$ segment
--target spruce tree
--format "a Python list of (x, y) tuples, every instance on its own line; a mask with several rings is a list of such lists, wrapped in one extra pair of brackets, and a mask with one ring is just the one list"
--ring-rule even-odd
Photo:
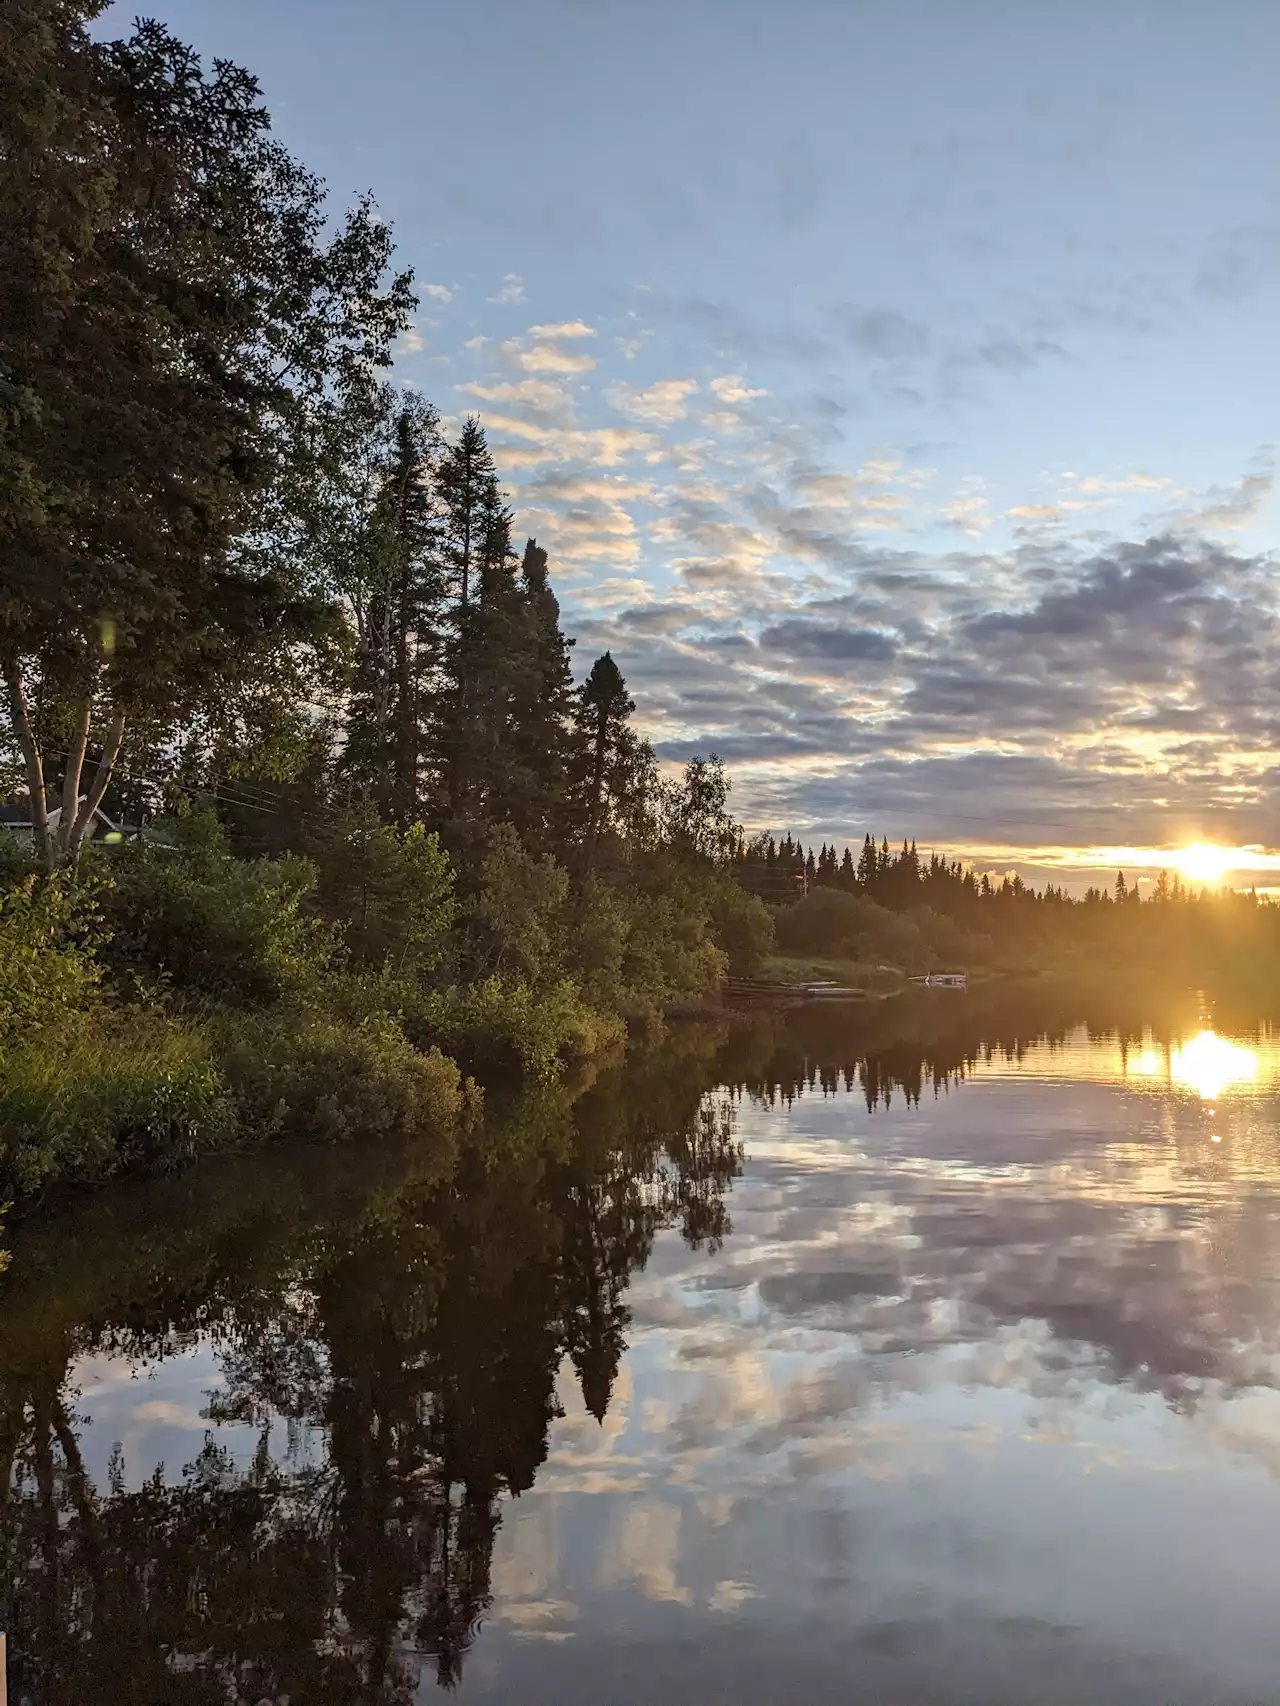
[(548, 582), (546, 551), (529, 538), (521, 566), (523, 618), (516, 640), (520, 650), (515, 669), (515, 691), (512, 708), (517, 790), (509, 802), (510, 819), (533, 850), (550, 850), (558, 835), (567, 829), (568, 779), (574, 694), (569, 655), (573, 642), (561, 633), (559, 604)]
[(413, 392), (398, 395), (383, 387), (381, 414), (371, 421), (353, 501), (342, 513), (330, 548), (343, 560), (335, 579), (345, 593), (357, 632), (357, 669), (348, 711), (348, 735), (340, 769), (360, 793), (374, 801), (384, 819), (405, 826), (420, 814), (422, 768), (431, 680), (440, 658), (446, 584), (440, 553), (441, 518), (432, 478), (440, 444), (435, 410)]
[(575, 709), (575, 734), (572, 778), (572, 817), (583, 864), (588, 871), (596, 865), (603, 837), (631, 779), (638, 744), (627, 722), (636, 706), (627, 691), (625, 680), (608, 650), (596, 661), (579, 692)]
[(497, 512), (502, 509), (497, 472), (482, 428), (477, 418), (468, 416), (457, 441), (441, 460), (437, 484), (445, 518), (444, 557), (452, 574), (456, 596), (464, 609), (470, 605), (488, 542), (492, 540)]
[[(468, 596), (457, 603), (445, 648), (432, 735), (439, 805), (449, 838), (454, 844), (509, 818), (511, 802), (525, 798), (528, 792), (516, 736), (516, 713), (527, 640), (526, 609), (510, 541), (510, 518), (494, 477), (471, 511), (468, 524)], [(474, 466), (479, 458), (473, 444), (468, 456)]]

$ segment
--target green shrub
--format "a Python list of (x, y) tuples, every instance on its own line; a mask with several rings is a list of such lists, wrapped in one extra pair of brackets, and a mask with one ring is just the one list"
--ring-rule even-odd
[(311, 861), (293, 854), (280, 859), (239, 860), (229, 853), (220, 825), (200, 812), (180, 822), (174, 846), (139, 846), (122, 850), (112, 858), (112, 880), (103, 905), (112, 940), (105, 957), (115, 971), (165, 980), (174, 988), (237, 1004), (264, 1005), (300, 990), (321, 976), (333, 952), (332, 934), (309, 910), (317, 875)]
[(236, 1021), (227, 1039), (223, 1068), (243, 1132), (257, 1140), (274, 1136), (327, 1141), (438, 1133), (449, 1127), (463, 1106), (461, 1076), (456, 1065), (437, 1050), (416, 1050), (389, 1016), (371, 1017), (355, 1028), (329, 1019), (277, 1015)]
[(716, 882), (711, 898), (711, 921), (714, 940), (727, 957), (728, 969), (737, 975), (749, 976), (756, 972), (772, 949), (774, 941), (774, 924), (771, 914), (759, 896), (751, 894), (730, 878)]
[(657, 1009), (679, 997), (702, 994), (717, 988), (725, 972), (726, 956), (709, 936), (710, 909), (691, 882), (677, 880), (660, 885), (656, 883), (633, 897), (630, 908), (630, 923), (622, 967), (624, 1011), (638, 1013)]
[(474, 984), (423, 994), (405, 1011), (404, 1020), (410, 1035), (419, 1043), (435, 1042), (470, 1067), (501, 1068), (518, 1065), (530, 1078), (547, 1083), (558, 1076), (565, 1061), (590, 1056), (622, 1040), (626, 1030), (618, 1017), (589, 1008), (572, 982), (564, 979), (536, 993), (526, 982), (493, 977)]
[(523, 846), (514, 827), (501, 823), (491, 831), (480, 873), (478, 889), (467, 911), (469, 941), (468, 969), (476, 978), (497, 974), (535, 984), (554, 976), (561, 966), (564, 946), (565, 906), (569, 888), (569, 876), (551, 857), (535, 858)]
[(9, 1036), (38, 1029), (86, 1007), (102, 975), (91, 950), (98, 926), (97, 891), (90, 885), (77, 885), (64, 875), (46, 878), (30, 874), (0, 897), (0, 1047)]
[(198, 1152), (219, 1146), (233, 1134), (233, 1113), (202, 1028), (146, 1009), (103, 1010), (28, 1036), (7, 1052), (0, 1092), (0, 1195), (26, 1196), (55, 1181), (90, 1182), (131, 1170), (162, 1171), (181, 1165)]
[(452, 865), (436, 834), (428, 834), (420, 823), (402, 832), (381, 822), (370, 806), (344, 812), (314, 843), (319, 876), (318, 899), (322, 911), (341, 932), (353, 962), (360, 966), (426, 973), (438, 966), (457, 914)]

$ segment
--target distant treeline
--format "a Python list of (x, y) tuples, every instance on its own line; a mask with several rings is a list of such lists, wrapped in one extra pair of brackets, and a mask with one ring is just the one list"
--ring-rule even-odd
[[(964, 914), (978, 901), (1037, 903), (1053, 907), (1072, 905), (1138, 904), (1142, 898), (1137, 884), (1130, 885), (1123, 871), (1118, 871), (1113, 888), (1090, 886), (1079, 896), (1070, 896), (1064, 887), (1049, 883), (1037, 891), (1013, 871), (994, 882), (990, 874), (934, 852), (923, 860), (914, 840), (892, 851), (886, 837), (878, 844), (868, 832), (857, 855), (847, 843), (839, 853), (835, 844), (807, 848), (789, 834), (780, 840), (769, 834), (739, 842), (737, 856), (743, 884), (774, 898), (790, 898), (820, 887), (865, 894), (885, 907), (902, 908), (924, 905), (953, 916)], [(1157, 903), (1196, 901), (1202, 892), (1183, 883), (1179, 874), (1161, 871), (1147, 898)]]
[(777, 945), (791, 954), (882, 963), (915, 971), (954, 966), (1017, 970), (1037, 965), (1083, 972), (1121, 970), (1126, 977), (1159, 980), (1170, 975), (1257, 985), (1271, 979), (1280, 948), (1280, 907), (1257, 893), (1192, 889), (1177, 875), (1162, 871), (1145, 900), (1120, 871), (1110, 889), (1091, 887), (1078, 897), (1051, 883), (1037, 891), (1013, 873), (998, 880), (935, 853), (923, 859), (912, 841), (895, 851), (867, 834), (856, 860), (850, 847), (807, 848), (790, 836), (740, 841), (736, 854), (739, 880), (773, 904)]

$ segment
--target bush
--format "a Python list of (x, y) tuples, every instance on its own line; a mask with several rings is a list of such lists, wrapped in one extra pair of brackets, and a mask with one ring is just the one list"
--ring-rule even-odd
[(393, 1018), (371, 1017), (355, 1028), (328, 1019), (277, 1016), (238, 1020), (232, 1027), (226, 1043), (224, 1070), (242, 1131), (255, 1138), (318, 1139), (331, 1142), (366, 1137), (405, 1137), (447, 1130), (462, 1108), (462, 1084), (458, 1067), (436, 1050), (415, 1050)]
[(677, 868), (657, 866), (628, 898), (629, 929), (622, 967), (624, 1012), (642, 1014), (681, 997), (702, 994), (718, 988), (728, 960), (710, 936), (711, 909), (706, 886)]
[(208, 814), (197, 813), (179, 823), (174, 846), (138, 846), (118, 851), (112, 859), (113, 880), (104, 896), (104, 911), (112, 936), (106, 959), (114, 970), (164, 980), (177, 989), (245, 1005), (266, 1005), (316, 982), (333, 954), (333, 935), (309, 911), (317, 875), (313, 863), (299, 856), (243, 861), (230, 855), (221, 827)]
[(91, 950), (98, 933), (97, 891), (88, 885), (75, 886), (67, 876), (41, 877), (29, 874), (0, 898), (0, 1047), (11, 1034), (32, 1032), (86, 1007), (102, 975)]
[(716, 945), (727, 955), (728, 969), (737, 975), (749, 976), (756, 972), (772, 949), (774, 941), (774, 923), (768, 909), (759, 897), (749, 893), (733, 880), (725, 879), (717, 883), (711, 899), (711, 922)]
[(437, 836), (417, 824), (402, 832), (381, 822), (371, 807), (345, 812), (334, 826), (315, 842), (320, 907), (340, 931), (356, 965), (426, 973), (437, 967), (456, 917), (453, 867)]
[(546, 1083), (557, 1078), (565, 1060), (587, 1057), (622, 1040), (626, 1029), (616, 1016), (589, 1008), (572, 982), (564, 979), (536, 993), (526, 982), (493, 977), (464, 987), (424, 993), (402, 1015), (408, 1032), (419, 1043), (435, 1042), (470, 1067), (520, 1067), (533, 1079)]
[(864, 896), (851, 894), (832, 888), (816, 888), (799, 901), (779, 909), (775, 916), (775, 932), (778, 948), (784, 952), (804, 954), (822, 953), (830, 955), (851, 951), (857, 938), (867, 932), (869, 925), (889, 914)]
[(564, 940), (564, 913), (569, 885), (568, 875), (551, 857), (535, 858), (523, 846), (514, 827), (503, 823), (492, 830), (481, 869), (478, 890), (467, 912), (471, 947), (469, 969), (478, 977), (500, 973), (534, 985), (555, 975), (561, 965)]
[(0, 1195), (27, 1196), (53, 1181), (91, 1182), (132, 1170), (165, 1171), (183, 1164), (198, 1152), (219, 1146), (233, 1134), (233, 1115), (205, 1033), (199, 1027), (144, 1009), (103, 1011), (28, 1037), (6, 1055), (0, 1098)]

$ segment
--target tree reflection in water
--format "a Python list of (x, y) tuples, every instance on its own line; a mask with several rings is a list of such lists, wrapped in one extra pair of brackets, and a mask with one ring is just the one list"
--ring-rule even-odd
[[(40, 1706), (223, 1706), (229, 1701), (387, 1706), (412, 1700), (425, 1670), (447, 1685), (457, 1681), (490, 1601), (490, 1565), (504, 1500), (528, 1490), (545, 1458), (561, 1368), (569, 1360), (590, 1413), (603, 1421), (626, 1345), (629, 1283), (665, 1226), (712, 1248), (730, 1231), (725, 1197), (743, 1161), (734, 1133), (735, 1096), (784, 1101), (811, 1090), (860, 1089), (869, 1105), (946, 1086), (992, 1052), (1008, 1055), (1080, 1023), (1136, 1041), (1122, 1014), (1021, 997), (1012, 1005), (976, 1000), (758, 1016), (739, 1026), (678, 1030), (657, 1050), (578, 1089), (548, 1092), (496, 1109), (452, 1151), (396, 1151), (385, 1145), (256, 1157), (178, 1179), (116, 1189), (19, 1231), (0, 1298), (0, 1624), (10, 1631), (16, 1697)], [(140, 1486), (118, 1456), (99, 1486), (83, 1464), (73, 1369), (91, 1354), (137, 1369), (199, 1346), (215, 1349), (223, 1382), (208, 1402), (206, 1446), (184, 1470), (161, 1466)], [(217, 1437), (257, 1429), (257, 1451), (232, 1457)]]
[[(238, 1701), (409, 1702), (427, 1664), (442, 1684), (455, 1683), (490, 1599), (490, 1564), (503, 1498), (528, 1490), (545, 1455), (561, 1360), (570, 1357), (590, 1412), (603, 1419), (626, 1340), (626, 1286), (663, 1226), (678, 1224), (693, 1244), (717, 1241), (729, 1229), (723, 1195), (741, 1165), (728, 1098), (706, 1092), (719, 1035), (691, 1032), (675, 1050), (601, 1079), (578, 1096), (548, 1092), (495, 1114), (452, 1155), (373, 1157), (334, 1152), (255, 1162), (94, 1202), (21, 1240), (0, 1329), (0, 1625), (9, 1627), (17, 1693), (43, 1706), (121, 1702), (191, 1706)], [(70, 1368), (82, 1356), (104, 1352), (138, 1366), (212, 1340), (225, 1381), (209, 1403), (207, 1444), (194, 1463), (131, 1488), (118, 1458), (103, 1488), (92, 1484), (81, 1457)], [(215, 1442), (218, 1424), (256, 1426), (259, 1446), (249, 1462), (235, 1460)]]

